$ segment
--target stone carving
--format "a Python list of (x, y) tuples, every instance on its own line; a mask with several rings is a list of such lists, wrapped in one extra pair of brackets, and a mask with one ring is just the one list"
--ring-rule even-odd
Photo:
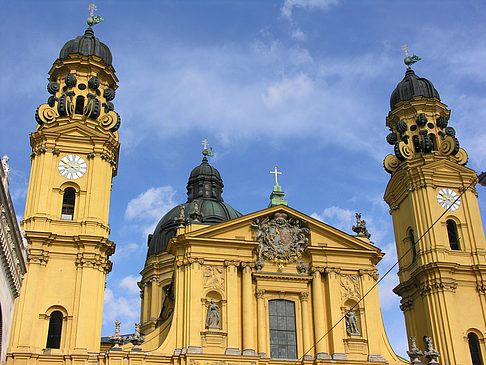
[(257, 260), (255, 263), (255, 267), (257, 271), (261, 271), (262, 270), (264, 266), (264, 262), (260, 260)]
[(197, 200), (194, 200), (194, 205), (192, 213), (191, 211), (189, 215), (193, 223), (201, 223), (202, 221), (203, 215), (199, 210), (199, 208)]
[(4, 155), (1, 161), (4, 174), (4, 180), (7, 186), (9, 183), (9, 171), (10, 169), (8, 164), (9, 158), (7, 155)]
[(355, 214), (356, 218), (356, 225), (353, 225), (352, 230), (359, 236), (365, 237), (369, 239), (371, 235), (367, 230), (366, 225), (366, 221), (361, 219), (361, 213), (357, 213)]
[(65, 78), (65, 80), (64, 80), (67, 87), (73, 87), (75, 86), (77, 82), (76, 78), (73, 74), (69, 73)]
[(135, 332), (133, 336), (131, 336), (128, 338), (131, 343), (134, 344), (134, 349), (133, 347), (132, 351), (141, 351), (140, 347), (139, 347), (144, 341), (145, 338), (142, 334), (141, 336), (140, 330), (141, 324), (139, 323), (135, 323)]
[(219, 329), (220, 315), (219, 309), (218, 305), (214, 303), (214, 299), (211, 299), (211, 302), (209, 303), (207, 315), (205, 328), (208, 329)]
[(204, 267), (203, 274), (204, 288), (215, 288), (223, 290), (224, 288), (224, 267), (220, 266), (206, 265)]
[(115, 320), (115, 331), (114, 335), (108, 337), (109, 341), (113, 343), (114, 345), (112, 349), (116, 350), (114, 349), (120, 350), (120, 346), (124, 341), (123, 337), (120, 334), (120, 328), (121, 322), (117, 320)]
[(423, 354), (421, 350), (416, 346), (416, 337), (412, 336), (413, 337), (410, 337), (411, 346), (410, 347), (410, 351), (407, 351), (408, 356), (410, 357), (411, 363), (411, 364), (418, 365), (423, 363), (419, 360), (419, 358), (424, 355)]
[(48, 92), (53, 95), (60, 90), (60, 84), (56, 82), (52, 82), (52, 81), (48, 83), (47, 88)]
[(360, 287), (358, 275), (354, 275), (342, 274), (340, 276), (341, 281), (342, 293), (342, 299), (344, 300), (349, 298), (353, 298), (356, 299), (360, 298)]
[(185, 207), (182, 203), (180, 206), (179, 216), (175, 219), (175, 221), (178, 225), (178, 228), (184, 228), (187, 223), (187, 219), (185, 216)]
[(351, 336), (355, 335), (359, 336), (361, 335), (358, 328), (356, 315), (353, 309), (353, 307), (350, 307), (350, 310), (345, 314), (346, 326), (346, 330), (348, 335)]
[(100, 86), (100, 82), (99, 79), (95, 76), (88, 81), (88, 87), (91, 89), (96, 89)]
[(308, 265), (303, 262), (304, 261), (299, 261), (296, 267), (297, 269), (300, 274), (304, 274), (306, 273), (308, 269)]
[(440, 355), (438, 351), (434, 349), (431, 337), (428, 337), (424, 336), (424, 340), (426, 344), (427, 349), (424, 353), (425, 357), (428, 359), (428, 363), (429, 365), (433, 364), (434, 365), (439, 364), (436, 358), (440, 356)]
[(311, 231), (305, 226), (305, 222), (296, 218), (288, 217), (286, 213), (282, 212), (278, 212), (273, 215), (262, 218), (257, 218), (250, 224), (256, 234), (255, 240), (259, 243), (257, 254), (259, 260), (272, 260), (278, 262), (294, 262), (303, 255), (308, 243), (308, 237)]

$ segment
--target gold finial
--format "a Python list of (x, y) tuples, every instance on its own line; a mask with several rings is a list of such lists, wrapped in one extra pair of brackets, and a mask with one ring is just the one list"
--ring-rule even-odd
[(405, 52), (406, 57), (408, 57), (409, 48), (408, 48), (407, 44), (404, 44), (401, 49)]
[(277, 168), (275, 165), (274, 171), (272, 171), (268, 172), (275, 175), (275, 185), (278, 185), (277, 175), (281, 175), (282, 173), (283, 172), (279, 172), (278, 173)]

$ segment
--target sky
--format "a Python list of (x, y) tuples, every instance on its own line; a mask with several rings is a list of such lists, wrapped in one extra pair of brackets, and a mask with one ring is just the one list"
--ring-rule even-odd
[[(361, 212), (375, 245), (387, 253), (377, 267), (382, 274), (397, 261), (391, 216), (382, 198), (390, 175), (382, 168), (383, 158), (394, 150), (386, 141), (390, 94), (404, 75), (402, 44), (407, 44), (411, 52), (423, 59), (413, 67), (417, 74), (432, 81), (443, 101), (452, 111), (449, 125), (456, 129), (458, 140), (469, 155), (468, 166), (478, 172), (486, 170), (486, 92), (486, 22), (486, 3), (480, 1), (374, 0), (270, 0), (140, 1), (109, 0), (96, 2), (98, 13), (106, 20), (94, 28), (96, 36), (110, 47), (119, 83), (114, 104), (123, 121), (119, 130), (121, 144), (118, 174), (113, 181), (110, 212), (111, 239), (117, 244), (112, 271), (107, 277), (102, 335), (113, 334), (115, 318), (122, 322), (122, 333), (131, 333), (140, 316), (139, 280), (146, 256), (147, 236), (170, 208), (186, 201), (185, 187), (191, 170), (201, 162), (202, 138), (207, 138), (216, 154), (209, 162), (219, 170), (225, 183), (223, 199), (244, 215), (267, 207), (275, 178), (269, 173), (276, 165), (283, 174), (278, 177), (290, 206), (353, 235), (354, 212)], [(0, 77), (0, 155), (10, 156), (10, 191), (19, 221), (23, 215), (30, 170), (29, 134), (35, 130), (34, 112), (49, 96), (46, 89), (48, 72), (64, 43), (85, 32), (89, 1), (6, 1), (2, 2)], [(382, 312), (389, 340), (398, 354), (406, 357), (407, 337), (398, 298), (391, 290), (398, 282), (395, 270), (380, 283), (379, 292)], [(486, 190), (478, 186), (480, 209), (486, 213)]]

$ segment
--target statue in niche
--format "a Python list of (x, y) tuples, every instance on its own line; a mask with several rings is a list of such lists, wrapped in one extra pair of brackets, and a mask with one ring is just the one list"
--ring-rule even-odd
[(211, 299), (211, 301), (208, 307), (208, 309), (206, 321), (206, 329), (219, 329), (220, 314), (218, 305), (214, 303), (214, 299)]
[(350, 307), (350, 310), (346, 313), (345, 317), (346, 321), (346, 329), (347, 333), (349, 336), (356, 335), (360, 336), (361, 335), (358, 329), (357, 320), (356, 315), (353, 309), (353, 307)]

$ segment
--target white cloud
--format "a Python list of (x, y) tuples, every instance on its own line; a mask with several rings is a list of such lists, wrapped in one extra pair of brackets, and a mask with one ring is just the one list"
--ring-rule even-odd
[(325, 11), (333, 6), (338, 4), (340, 0), (285, 0), (285, 1), (281, 9), (281, 15), (288, 19), (292, 19), (292, 13), (294, 8), (301, 8), (307, 10), (316, 10)]
[(132, 275), (128, 275), (121, 280), (118, 286), (125, 289), (131, 294), (138, 294), (140, 291), (139, 286), (138, 288), (137, 282), (140, 281), (140, 277), (136, 277)]
[(140, 194), (135, 198), (129, 201), (125, 213), (125, 220), (130, 221), (136, 221), (138, 229), (142, 231), (144, 235), (153, 232), (156, 224), (161, 217), (177, 204), (173, 200), (176, 190), (171, 186), (164, 186), (160, 187), (154, 188), (153, 187)]
[(267, 87), (262, 97), (265, 105), (270, 108), (278, 106), (290, 100), (297, 100), (306, 97), (312, 89), (312, 81), (304, 74), (299, 74), (290, 79), (286, 78), (275, 84), (273, 84)]
[(139, 320), (140, 303), (140, 299), (139, 295), (125, 296), (119, 295), (113, 292), (110, 288), (105, 289), (103, 312), (103, 327), (112, 334), (114, 333), (114, 321), (118, 320), (122, 322), (121, 329), (122, 334), (133, 333), (134, 329), (134, 323)]
[(135, 243), (117, 243), (115, 254), (112, 256), (111, 260), (115, 263), (122, 261), (125, 259), (134, 257), (132, 256), (138, 253), (138, 252), (145, 253), (145, 246), (142, 247)]
[(305, 41), (307, 38), (306, 34), (300, 29), (298, 28), (293, 28), (291, 31), (291, 38), (300, 41)]
[(352, 227), (355, 222), (355, 214), (353, 211), (336, 206), (332, 206), (327, 208), (320, 214), (315, 213), (311, 214), (311, 217), (320, 220), (345, 232), (351, 232)]

